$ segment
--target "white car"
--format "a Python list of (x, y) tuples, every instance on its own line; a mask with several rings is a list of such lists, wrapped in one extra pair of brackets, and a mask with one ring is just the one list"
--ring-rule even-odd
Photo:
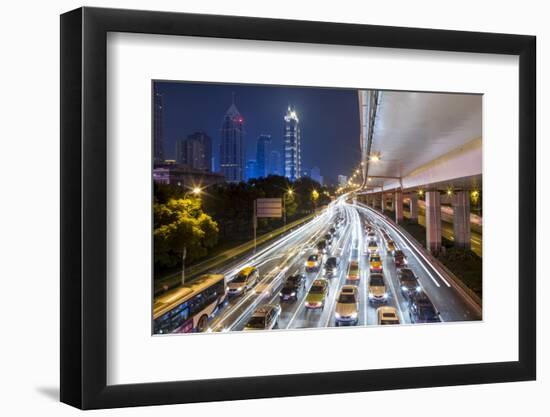
[(335, 325), (337, 326), (350, 324), (355, 326), (358, 322), (359, 302), (359, 295), (357, 287), (354, 285), (344, 285), (339, 292), (335, 308)]
[(395, 307), (384, 306), (378, 308), (377, 311), (378, 325), (383, 325), (400, 324), (399, 316)]
[(233, 280), (229, 281), (227, 285), (228, 290), (227, 292), (229, 296), (239, 296), (245, 293), (256, 285), (259, 279), (259, 274), (258, 269), (252, 266), (249, 266), (242, 269)]
[(280, 305), (266, 304), (256, 309), (248, 321), (244, 328), (244, 331), (266, 330), (270, 330), (278, 327), (278, 322), (281, 311)]

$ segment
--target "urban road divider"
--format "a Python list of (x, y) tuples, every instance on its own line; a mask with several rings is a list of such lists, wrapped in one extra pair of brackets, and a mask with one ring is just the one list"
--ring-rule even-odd
[(406, 240), (418, 255), (426, 261), (423, 265), (429, 268), (450, 287), (449, 280), (454, 284), (454, 289), (461, 295), (464, 300), (468, 302), (479, 316), (482, 317), (482, 300), (457, 277), (449, 270), (435, 257), (428, 251), (411, 235), (400, 227), (391, 219), (372, 208), (367, 206), (357, 201), (356, 205), (366, 211), (376, 216), (383, 221), (389, 226), (401, 237)]

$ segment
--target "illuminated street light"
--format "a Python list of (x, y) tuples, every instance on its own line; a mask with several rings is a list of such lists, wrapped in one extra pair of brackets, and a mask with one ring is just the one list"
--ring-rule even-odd
[(422, 196), (424, 193), (422, 189), (421, 188), (418, 192), (419, 196)]
[(378, 162), (380, 159), (380, 155), (376, 154), (372, 154), (370, 157), (370, 160), (373, 162)]
[(197, 196), (202, 192), (202, 189), (199, 187), (194, 187), (192, 191), (193, 194)]
[(314, 189), (312, 192), (312, 196), (313, 200), (317, 200), (319, 197), (319, 192), (318, 194), (317, 190)]

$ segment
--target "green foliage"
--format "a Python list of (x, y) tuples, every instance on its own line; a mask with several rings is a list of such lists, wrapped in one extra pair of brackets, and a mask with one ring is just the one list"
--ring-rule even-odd
[(452, 271), (471, 289), (479, 296), (482, 297), (482, 258), (476, 255), (473, 251), (453, 247), (449, 247), (444, 251), (438, 255), (438, 259), (448, 268)]
[[(229, 183), (220, 184), (206, 188), (203, 197), (203, 206), (205, 211), (215, 219), (220, 229), (220, 236), (232, 240), (244, 240), (251, 239), (253, 231), (252, 221), (254, 200), (260, 198), (284, 198), (287, 222), (297, 219), (330, 202), (330, 198), (324, 194), (328, 190), (309, 178), (302, 178), (292, 183), (285, 177), (271, 175), (265, 178), (252, 179), (246, 183), (242, 182), (237, 184)], [(260, 219), (258, 223), (258, 232), (262, 233), (283, 226), (283, 219)], [(313, 202), (312, 193), (315, 189), (319, 194), (317, 200)]]
[(154, 217), (154, 258), (156, 267), (171, 267), (180, 264), (184, 246), (186, 250), (186, 263), (199, 259), (207, 255), (208, 249), (213, 247), (217, 244), (218, 236), (218, 225), (211, 217), (202, 211), (200, 199), (180, 198), (169, 198), (165, 203), (155, 202), (153, 207)]

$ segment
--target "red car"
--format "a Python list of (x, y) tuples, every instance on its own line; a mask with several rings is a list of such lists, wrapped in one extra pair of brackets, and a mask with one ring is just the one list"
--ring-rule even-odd
[(393, 257), (396, 268), (400, 268), (407, 267), (408, 263), (405, 255), (401, 250), (397, 250), (395, 251), (394, 252)]

